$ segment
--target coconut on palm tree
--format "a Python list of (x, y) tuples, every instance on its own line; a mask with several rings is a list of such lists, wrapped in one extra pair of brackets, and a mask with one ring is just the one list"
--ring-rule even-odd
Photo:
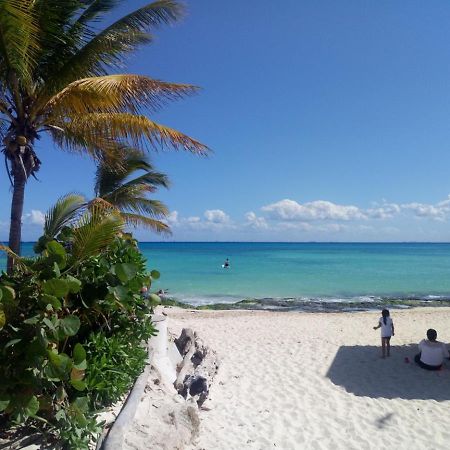
[(140, 226), (162, 233), (170, 232), (168, 225), (160, 220), (168, 216), (168, 209), (162, 202), (146, 197), (156, 191), (158, 187), (169, 187), (169, 180), (165, 174), (155, 171), (147, 155), (138, 150), (129, 149), (125, 151), (121, 166), (116, 168), (104, 162), (99, 163), (96, 173), (95, 188), (96, 201), (101, 200), (103, 205), (111, 209), (119, 211), (122, 218), (127, 225)]
[[(163, 82), (139, 75), (108, 75), (109, 71), (122, 67), (126, 55), (152, 40), (150, 32), (160, 25), (174, 22), (183, 14), (179, 2), (172, 0), (159, 0), (132, 12), (101, 31), (97, 31), (103, 16), (119, 4), (121, 0), (0, 0), (0, 136), (13, 190), (9, 244), (12, 251), (20, 253), (21, 226), (26, 181), (38, 171), (41, 163), (36, 152), (35, 143), (41, 133), (49, 133), (58, 148), (70, 152), (87, 154), (99, 161), (111, 161), (123, 146), (151, 148), (169, 145), (197, 153), (206, 153), (207, 147), (186, 135), (149, 119), (144, 113), (158, 108), (166, 102), (194, 93), (197, 89), (192, 85)], [(9, 258), (8, 269), (12, 268), (13, 260)]]

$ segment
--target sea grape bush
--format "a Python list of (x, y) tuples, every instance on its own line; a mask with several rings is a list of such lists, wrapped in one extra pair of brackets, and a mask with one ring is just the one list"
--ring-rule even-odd
[(112, 403), (126, 392), (145, 365), (146, 353), (141, 344), (155, 333), (149, 318), (150, 304), (140, 293), (142, 286), (149, 286), (152, 280), (159, 277), (158, 271), (146, 272), (146, 262), (130, 235), (118, 234), (106, 248), (92, 256), (74, 258), (70, 228), (65, 227), (55, 239), (41, 238), (35, 248), (36, 258), (22, 258), (16, 263), (17, 268), (12, 275), (2, 274), (0, 278), (0, 408), (0, 426), (23, 425), (37, 426), (41, 431), (64, 442), (66, 448), (82, 449), (87, 447), (90, 437), (99, 431), (95, 419), (95, 410)]

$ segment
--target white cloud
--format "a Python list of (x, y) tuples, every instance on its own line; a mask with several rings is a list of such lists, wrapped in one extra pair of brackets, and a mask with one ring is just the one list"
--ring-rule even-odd
[(411, 212), (418, 217), (425, 218), (429, 218), (437, 220), (444, 220), (450, 211), (450, 209), (448, 201), (441, 202), (435, 205), (425, 204), (415, 202), (401, 205), (403, 209)]
[(377, 206), (370, 208), (365, 211), (367, 217), (375, 219), (388, 219), (393, 217), (401, 212), (401, 206), (397, 204), (393, 203), (388, 203), (384, 202), (381, 206)]
[(197, 216), (181, 217), (177, 211), (173, 211), (166, 219), (167, 223), (174, 228), (181, 229), (185, 228), (194, 231), (219, 231), (225, 229), (234, 229), (235, 227), (229, 216), (224, 211), (217, 209), (207, 210), (204, 212), (202, 217)]
[(245, 225), (252, 227), (256, 229), (268, 229), (268, 225), (264, 217), (259, 217), (253, 212), (251, 211), (245, 214), (245, 216), (246, 221)]
[(194, 216), (193, 216), (186, 218), (184, 221), (191, 224), (200, 223), (201, 221), (200, 217)]
[(166, 218), (167, 223), (171, 226), (174, 226), (178, 224), (178, 213), (177, 211), (173, 211), (169, 213), (169, 214)]
[(36, 225), (43, 226), (45, 222), (45, 215), (42, 211), (38, 210), (31, 210), (31, 212), (24, 215), (23, 215), (22, 219), (24, 224)]
[(204, 214), (204, 218), (205, 217), (207, 221), (219, 224), (224, 224), (229, 222), (230, 220), (229, 216), (223, 211), (219, 209), (214, 209), (216, 210), (206, 210)]
[[(450, 218), (450, 195), (442, 201), (431, 204), (415, 202), (405, 203), (393, 203), (383, 199), (379, 202), (373, 202), (369, 207), (333, 203), (325, 200), (318, 200), (302, 203), (287, 198), (261, 207), (260, 212), (252, 210), (236, 221), (222, 209), (208, 209), (197, 216), (182, 216), (175, 210), (167, 218), (167, 223), (172, 227), (177, 238), (189, 240), (240, 240), (244, 239), (255, 240), (333, 240), (340, 241), (363, 240), (374, 241), (385, 240), (423, 240), (428, 236), (435, 240), (450, 240), (450, 232), (445, 227)], [(28, 223), (43, 223), (43, 213), (34, 210), (25, 216)]]
[(358, 207), (350, 205), (338, 205), (328, 201), (319, 200), (302, 204), (289, 199), (285, 199), (278, 202), (262, 207), (262, 211), (267, 213), (271, 219), (277, 220), (290, 221), (301, 220), (305, 221), (324, 220), (347, 220), (365, 219), (366, 215)]

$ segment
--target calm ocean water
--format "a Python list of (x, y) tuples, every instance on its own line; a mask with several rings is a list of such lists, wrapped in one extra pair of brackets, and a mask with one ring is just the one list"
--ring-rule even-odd
[[(262, 299), (261, 303), (270, 304), (318, 302), (324, 304), (338, 302), (375, 302), (380, 299), (402, 299), (435, 300), (450, 299), (450, 244), (395, 243), (192, 243), (141, 243), (140, 247), (147, 259), (149, 268), (161, 271), (161, 278), (154, 287), (168, 289), (171, 296), (193, 304), (204, 304), (222, 302), (235, 302), (249, 298)], [(24, 243), (23, 254), (32, 254), (32, 244)], [(230, 269), (223, 269), (222, 265), (226, 258), (230, 258)], [(0, 260), (0, 264), (4, 265), (4, 260)]]

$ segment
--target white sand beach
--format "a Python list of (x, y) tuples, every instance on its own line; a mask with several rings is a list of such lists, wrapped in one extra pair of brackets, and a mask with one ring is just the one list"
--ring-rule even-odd
[(200, 435), (190, 450), (287, 449), (450, 449), (450, 362), (446, 362), (443, 371), (428, 372), (411, 363), (405, 363), (405, 357), (412, 359), (417, 350), (416, 344), (424, 337), (427, 328), (435, 328), (441, 341), (450, 342), (450, 308), (424, 308), (411, 310), (391, 311), (397, 333), (392, 339), (392, 357), (380, 359), (380, 331), (371, 328), (376, 325), (380, 314), (375, 312), (347, 313), (317, 313), (246, 311), (189, 311), (166, 307), (165, 312), (169, 317), (169, 328), (178, 332), (184, 327), (191, 327), (219, 356), (221, 365), (201, 414)]

